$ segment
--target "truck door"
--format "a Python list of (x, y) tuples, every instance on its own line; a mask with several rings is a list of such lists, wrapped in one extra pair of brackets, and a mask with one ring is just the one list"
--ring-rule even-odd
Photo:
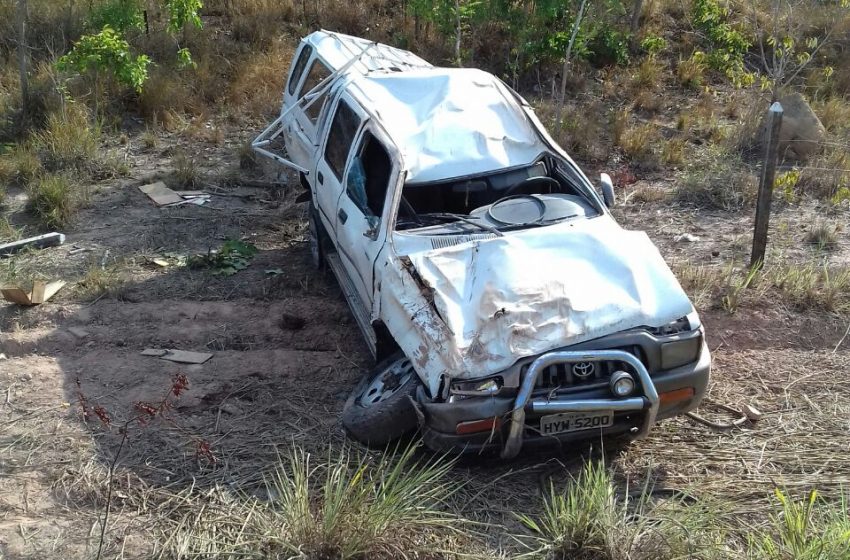
[(319, 214), (328, 233), (335, 231), (337, 218), (336, 214), (339, 199), (344, 189), (343, 180), (352, 146), (366, 117), (365, 113), (344, 92), (337, 100), (334, 106), (320, 156), (315, 164), (315, 176), (312, 182)]
[(391, 186), (396, 184), (399, 173), (398, 159), (391, 156), (391, 146), (374, 124), (368, 122), (358, 136), (348, 160), (344, 176), (344, 190), (338, 202), (335, 233), (341, 261), (357, 289), (363, 304), (371, 311), (373, 302), (374, 263), (386, 240), (392, 197)]
[(292, 162), (306, 169), (310, 169), (310, 163), (319, 144), (318, 121), (328, 97), (327, 93), (306, 95), (332, 73), (327, 66), (317, 55), (312, 46), (302, 42), (301, 48), (295, 59), (285, 91), (282, 114), (295, 104), (299, 105), (287, 113), (283, 120), (284, 130), (283, 135), (288, 154)]

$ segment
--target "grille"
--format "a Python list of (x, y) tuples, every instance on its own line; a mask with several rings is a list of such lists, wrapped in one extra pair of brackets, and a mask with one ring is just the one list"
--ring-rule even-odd
[(484, 233), (482, 234), (454, 235), (439, 237), (432, 237), (431, 240), (432, 248), (437, 249), (449, 247), (461, 244), (469, 241), (489, 239), (497, 236), (491, 233)]
[[(631, 373), (635, 373), (631, 367), (624, 363), (617, 361), (601, 361), (597, 362), (563, 363), (550, 366), (541, 372), (537, 379), (535, 387), (539, 389), (571, 388), (588, 388), (606, 385), (612, 373), (618, 370), (623, 370)], [(636, 347), (616, 348), (616, 350), (624, 350), (642, 359), (640, 348)], [(521, 374), (524, 375), (531, 363), (521, 367)]]

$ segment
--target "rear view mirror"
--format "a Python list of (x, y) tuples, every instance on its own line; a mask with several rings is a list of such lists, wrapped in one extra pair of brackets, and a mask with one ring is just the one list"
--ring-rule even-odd
[(607, 208), (612, 208), (616, 202), (613, 184), (610, 176), (606, 173), (601, 173), (600, 178), (600, 183), (604, 202)]

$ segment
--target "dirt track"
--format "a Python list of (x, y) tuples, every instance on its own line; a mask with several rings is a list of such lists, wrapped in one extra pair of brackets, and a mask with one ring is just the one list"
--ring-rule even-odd
[[(144, 558), (149, 550), (150, 512), (140, 506), (141, 489), (173, 492), (193, 484), (202, 489), (219, 483), (258, 493), (264, 471), (294, 442), (316, 453), (345, 438), (337, 419), (347, 393), (369, 363), (368, 353), (335, 285), (327, 276), (310, 270), (300, 208), (261, 189), (230, 189), (241, 197), (214, 197), (211, 207), (158, 209), (137, 191), (138, 178), (102, 192), (69, 235), (69, 244), (33, 257), (63, 277), (72, 277), (93, 266), (120, 267), (124, 282), (111, 295), (84, 303), (70, 286), (56, 301), (31, 310), (0, 306), (0, 351), (8, 357), (0, 363), (0, 434), (0, 558), (79, 558), (97, 539), (92, 530), (104, 504), (103, 474), (120, 441), (114, 429), (108, 435), (96, 420), (80, 423), (78, 383), (89, 402), (103, 406), (116, 425), (133, 416), (137, 401), (155, 401), (168, 391), (172, 374), (185, 372), (191, 385), (171, 414), (179, 427), (163, 424), (133, 431), (120, 461), (122, 475), (109, 547), (130, 557)], [(767, 414), (757, 425), (723, 434), (680, 418), (660, 425), (649, 440), (607, 453), (621, 474), (641, 478), (649, 474), (664, 487), (689, 488), (729, 500), (735, 510), (747, 512), (764, 506), (774, 481), (795, 490), (816, 485), (828, 493), (850, 484), (850, 426), (847, 419), (850, 385), (839, 375), (850, 368), (847, 344), (833, 352), (847, 325), (839, 318), (771, 311), (743, 311), (732, 317), (721, 311), (704, 313), (717, 363), (710, 398), (729, 405), (753, 404)], [(542, 479), (564, 479), (581, 454), (587, 454), (594, 443), (502, 464), (494, 461), (467, 461), (457, 468), (458, 479), (468, 482), (457, 509), (467, 517), (516, 528), (513, 511), (534, 512)], [(227, 237), (240, 237), (255, 243), (261, 251), (248, 269), (228, 278), (211, 276), (207, 271), (156, 267), (148, 258), (166, 252), (204, 252)], [(213, 352), (214, 358), (201, 366), (183, 366), (139, 354), (149, 347)], [(218, 461), (213, 465), (196, 455), (196, 437), (208, 442)], [(493, 528), (488, 543), (494, 549), (513, 546), (503, 529)], [(85, 337), (71, 332), (69, 326), (86, 330)], [(75, 247), (89, 250), (71, 255)]]

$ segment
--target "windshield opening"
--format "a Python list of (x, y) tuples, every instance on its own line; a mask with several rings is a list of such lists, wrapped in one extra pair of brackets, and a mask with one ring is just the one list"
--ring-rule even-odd
[(600, 213), (591, 201), (569, 181), (565, 174), (549, 161), (541, 160), (531, 165), (488, 175), (420, 185), (412, 184), (404, 185), (396, 226), (396, 230), (428, 229), (426, 233), (439, 235), (465, 232), (477, 229), (496, 234), (501, 231), (552, 224), (570, 218), (595, 216)]

